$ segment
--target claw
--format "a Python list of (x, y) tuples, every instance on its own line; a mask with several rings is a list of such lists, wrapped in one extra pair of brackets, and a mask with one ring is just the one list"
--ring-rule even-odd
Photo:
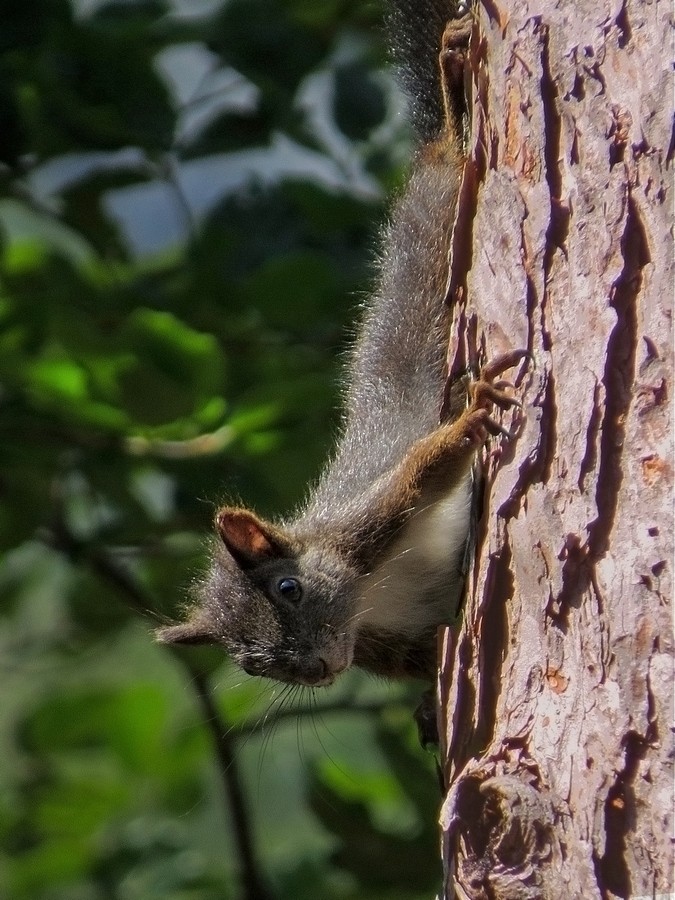
[(480, 380), (472, 385), (472, 397), (475, 403), (480, 405), (486, 402), (494, 404), (505, 410), (513, 406), (521, 406), (520, 402), (510, 395), (499, 389), (494, 385), (486, 381)]
[(494, 383), (493, 379), (526, 358), (534, 359), (529, 351), (520, 349), (507, 352), (497, 357), (483, 366), (478, 380), (469, 387), (472, 403), (473, 413), (471, 417), (473, 432), (469, 439), (477, 445), (483, 442), (481, 438), (487, 434), (499, 435), (510, 439), (514, 436), (489, 415), (493, 404), (504, 410), (515, 407), (522, 408), (522, 403), (505, 391), (515, 388), (509, 380), (502, 379)]
[(484, 366), (481, 371), (481, 380), (491, 381), (497, 376), (508, 369), (513, 367), (525, 358), (529, 358), (534, 363), (534, 359), (530, 351), (522, 349), (506, 352), (495, 358)]
[(508, 430), (492, 419), (490, 418), (485, 423), (487, 430), (494, 436), (498, 436), (500, 435), (510, 440), (514, 436), (512, 432)]

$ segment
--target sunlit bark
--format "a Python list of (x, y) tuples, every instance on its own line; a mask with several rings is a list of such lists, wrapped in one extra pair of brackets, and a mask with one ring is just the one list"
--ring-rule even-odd
[(485, 503), (463, 625), (445, 638), (441, 683), (446, 795), (441, 817), (448, 898), (647, 898), (672, 891), (672, 650), (673, 476), (672, 433), (673, 349), (671, 316), (673, 289), (670, 39), (670, 3), (633, 1), (483, 2), (472, 40), (473, 119), (471, 145), (454, 244), (450, 290), (455, 320), (451, 357), (458, 366), (477, 344), (491, 356), (522, 345), (532, 350), (537, 366), (521, 371), (516, 389), (524, 408), (503, 421), (517, 436), (495, 442), (485, 457)]

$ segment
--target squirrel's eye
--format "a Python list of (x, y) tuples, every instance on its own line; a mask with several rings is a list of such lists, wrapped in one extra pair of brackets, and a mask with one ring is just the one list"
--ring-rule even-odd
[(278, 581), (277, 585), (277, 589), (280, 595), (285, 599), (291, 601), (297, 601), (301, 598), (302, 590), (300, 583), (295, 578), (283, 578)]

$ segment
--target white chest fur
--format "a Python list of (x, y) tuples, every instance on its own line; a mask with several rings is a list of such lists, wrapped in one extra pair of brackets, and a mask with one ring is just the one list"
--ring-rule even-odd
[(381, 631), (404, 632), (412, 636), (431, 627), (451, 620), (456, 606), (457, 594), (461, 587), (460, 568), (469, 526), (472, 478), (468, 477), (445, 496), (431, 499), (422, 495), (411, 516), (372, 571), (362, 578), (359, 590), (359, 623)]

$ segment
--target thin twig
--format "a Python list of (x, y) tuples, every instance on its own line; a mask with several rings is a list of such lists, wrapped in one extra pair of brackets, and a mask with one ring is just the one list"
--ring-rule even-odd
[(243, 791), (237, 763), (231, 729), (227, 728), (213, 700), (208, 682), (203, 672), (191, 667), (192, 681), (202, 707), (204, 721), (211, 733), (219, 766), (219, 770), (229, 801), (230, 809), (234, 824), (234, 833), (241, 863), (245, 896), (248, 900), (272, 900), (272, 894), (263, 881), (254, 843), (253, 831)]

